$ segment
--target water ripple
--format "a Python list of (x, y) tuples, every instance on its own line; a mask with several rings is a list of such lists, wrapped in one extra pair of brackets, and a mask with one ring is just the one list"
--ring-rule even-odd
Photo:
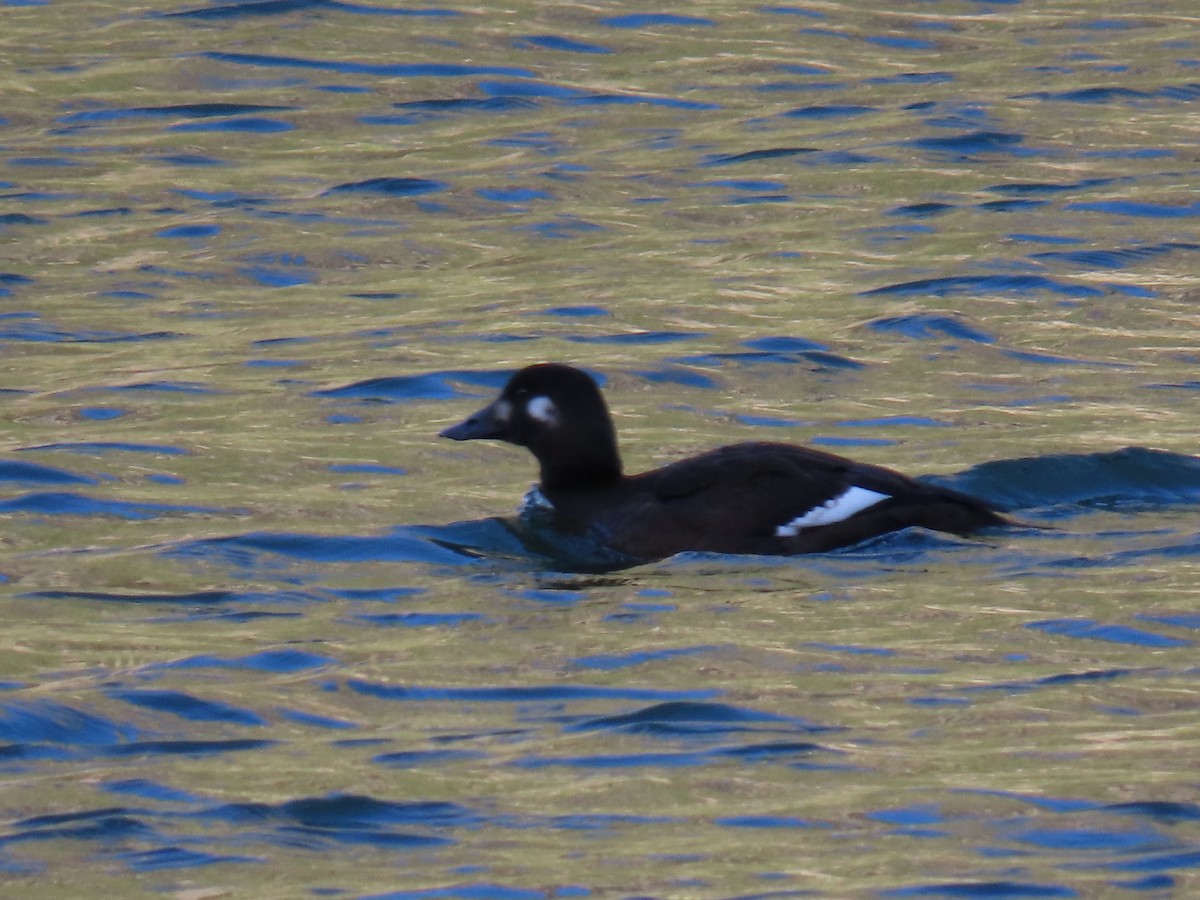
[(452, 17), (462, 15), (457, 10), (433, 8), (423, 9), (402, 9), (351, 3), (340, 0), (245, 0), (245, 2), (226, 3), (207, 7), (156, 14), (164, 18), (181, 18), (199, 20), (226, 20), (257, 16), (275, 16), (310, 10), (370, 15), (422, 17)]
[(695, 699), (673, 699), (651, 705), (632, 712), (588, 718), (573, 723), (566, 727), (568, 731), (614, 731), (661, 736), (701, 735), (769, 731), (815, 733), (833, 730), (829, 727), (814, 724), (802, 719), (763, 712), (729, 704), (699, 701)]
[(390, 78), (401, 77), (452, 77), (497, 76), (527, 78), (536, 78), (535, 73), (527, 69), (505, 66), (477, 66), (451, 63), (377, 64), (308, 59), (299, 57), (238, 53), (218, 51), (207, 51), (199, 55), (216, 61), (246, 66), (296, 68), (338, 72), (349, 74), (364, 74)]
[(474, 686), (468, 687), (454, 687), (380, 684), (361, 679), (351, 679), (347, 685), (358, 693), (389, 700), (426, 702), (439, 701), (506, 703), (526, 703), (533, 702), (554, 703), (589, 700), (702, 700), (718, 695), (720, 691), (713, 689), (683, 690), (665, 690), (568, 684), (501, 687)]
[(374, 194), (393, 197), (402, 196), (414, 196), (446, 190), (449, 184), (437, 180), (407, 177), (378, 177), (362, 181), (339, 184), (326, 190), (325, 195), (352, 193)]
[(224, 722), (232, 724), (252, 726), (265, 726), (267, 721), (253, 712), (220, 702), (201, 699), (180, 691), (143, 689), (111, 689), (106, 693), (110, 697), (146, 709), (168, 713), (190, 721)]
[(872, 289), (861, 293), (863, 297), (894, 295), (928, 295), (940, 297), (963, 294), (1012, 293), (1021, 294), (1033, 294), (1043, 291), (1073, 297), (1091, 297), (1100, 296), (1104, 293), (1102, 289), (1080, 284), (1071, 284), (1039, 275), (1006, 275), (951, 276), (912, 280)]
[(19, 461), (0, 460), (0, 481), (12, 481), (30, 484), (83, 484), (94, 485), (99, 483), (98, 479), (64, 470), (38, 464)]
[(958, 489), (988, 498), (1003, 508), (1013, 510), (1055, 507), (1142, 509), (1171, 504), (1200, 502), (1200, 458), (1139, 447), (1130, 447), (1118, 451), (1084, 454), (1057, 454), (982, 463), (946, 481)]
[(168, 504), (93, 498), (80, 494), (64, 492), (26, 494), (0, 501), (0, 513), (21, 513), (35, 515), (95, 517), (105, 516), (131, 520), (145, 520), (174, 515), (239, 515), (237, 510), (177, 504)]

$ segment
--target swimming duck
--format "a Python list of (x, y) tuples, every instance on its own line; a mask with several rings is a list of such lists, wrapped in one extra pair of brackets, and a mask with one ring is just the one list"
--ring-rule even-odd
[(689, 551), (741, 554), (787, 555), (828, 551), (911, 526), (962, 535), (1008, 522), (981, 500), (953, 490), (922, 483), (890, 469), (787, 443), (747, 442), (725, 446), (633, 476), (624, 475), (613, 422), (598, 385), (586, 372), (564, 364), (542, 363), (516, 371), (497, 399), (459, 424), (441, 431), (440, 436), (458, 441), (496, 439), (527, 448), (539, 462), (541, 480), (527, 500), (565, 534), (584, 537), (633, 560), (650, 561)]

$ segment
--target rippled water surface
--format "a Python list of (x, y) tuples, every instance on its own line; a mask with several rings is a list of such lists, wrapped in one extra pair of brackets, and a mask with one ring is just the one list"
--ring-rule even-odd
[[(567, 898), (1196, 896), (1200, 892), (1199, 467), (1200, 21), (1193, 3), (975, 2), (759, 4), (394, 6), (273, 0), (219, 6), (8, 0), (0, 120), (0, 571), (6, 651), (0, 656), (0, 894), (16, 896)], [(833, 554), (784, 560), (693, 556), (595, 575), (521, 545), (508, 520), (535, 473), (531, 458), (512, 447), (439, 441), (435, 433), (480, 405), (521, 364), (572, 360), (604, 382), (632, 471), (739, 438), (806, 442), (976, 492), (1036, 526), (970, 540), (910, 531)]]

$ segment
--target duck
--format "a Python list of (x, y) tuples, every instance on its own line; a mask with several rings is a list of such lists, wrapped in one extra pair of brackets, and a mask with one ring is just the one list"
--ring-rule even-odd
[(556, 532), (587, 540), (633, 562), (657, 561), (685, 552), (779, 556), (828, 552), (913, 526), (963, 536), (1010, 522), (981, 499), (947, 488), (924, 483), (893, 470), (798, 445), (778, 442), (745, 442), (722, 446), (636, 475), (624, 475), (614, 422), (598, 385), (586, 371), (563, 363), (539, 363), (515, 371), (496, 399), (461, 422), (441, 431), (439, 436), (455, 441), (496, 440), (528, 449), (539, 464), (539, 481), (527, 496), (523, 511), (535, 510)]

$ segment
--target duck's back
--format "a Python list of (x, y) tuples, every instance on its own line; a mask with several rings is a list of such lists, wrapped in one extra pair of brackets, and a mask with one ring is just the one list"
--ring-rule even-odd
[(616, 550), (641, 559), (660, 559), (686, 550), (730, 553), (789, 554), (826, 551), (912, 525), (963, 534), (1006, 521), (973, 497), (918, 482), (896, 472), (803, 447), (776, 443), (743, 443), (724, 447), (638, 475), (594, 486), (547, 492), (559, 528), (578, 534), (589, 534)]

